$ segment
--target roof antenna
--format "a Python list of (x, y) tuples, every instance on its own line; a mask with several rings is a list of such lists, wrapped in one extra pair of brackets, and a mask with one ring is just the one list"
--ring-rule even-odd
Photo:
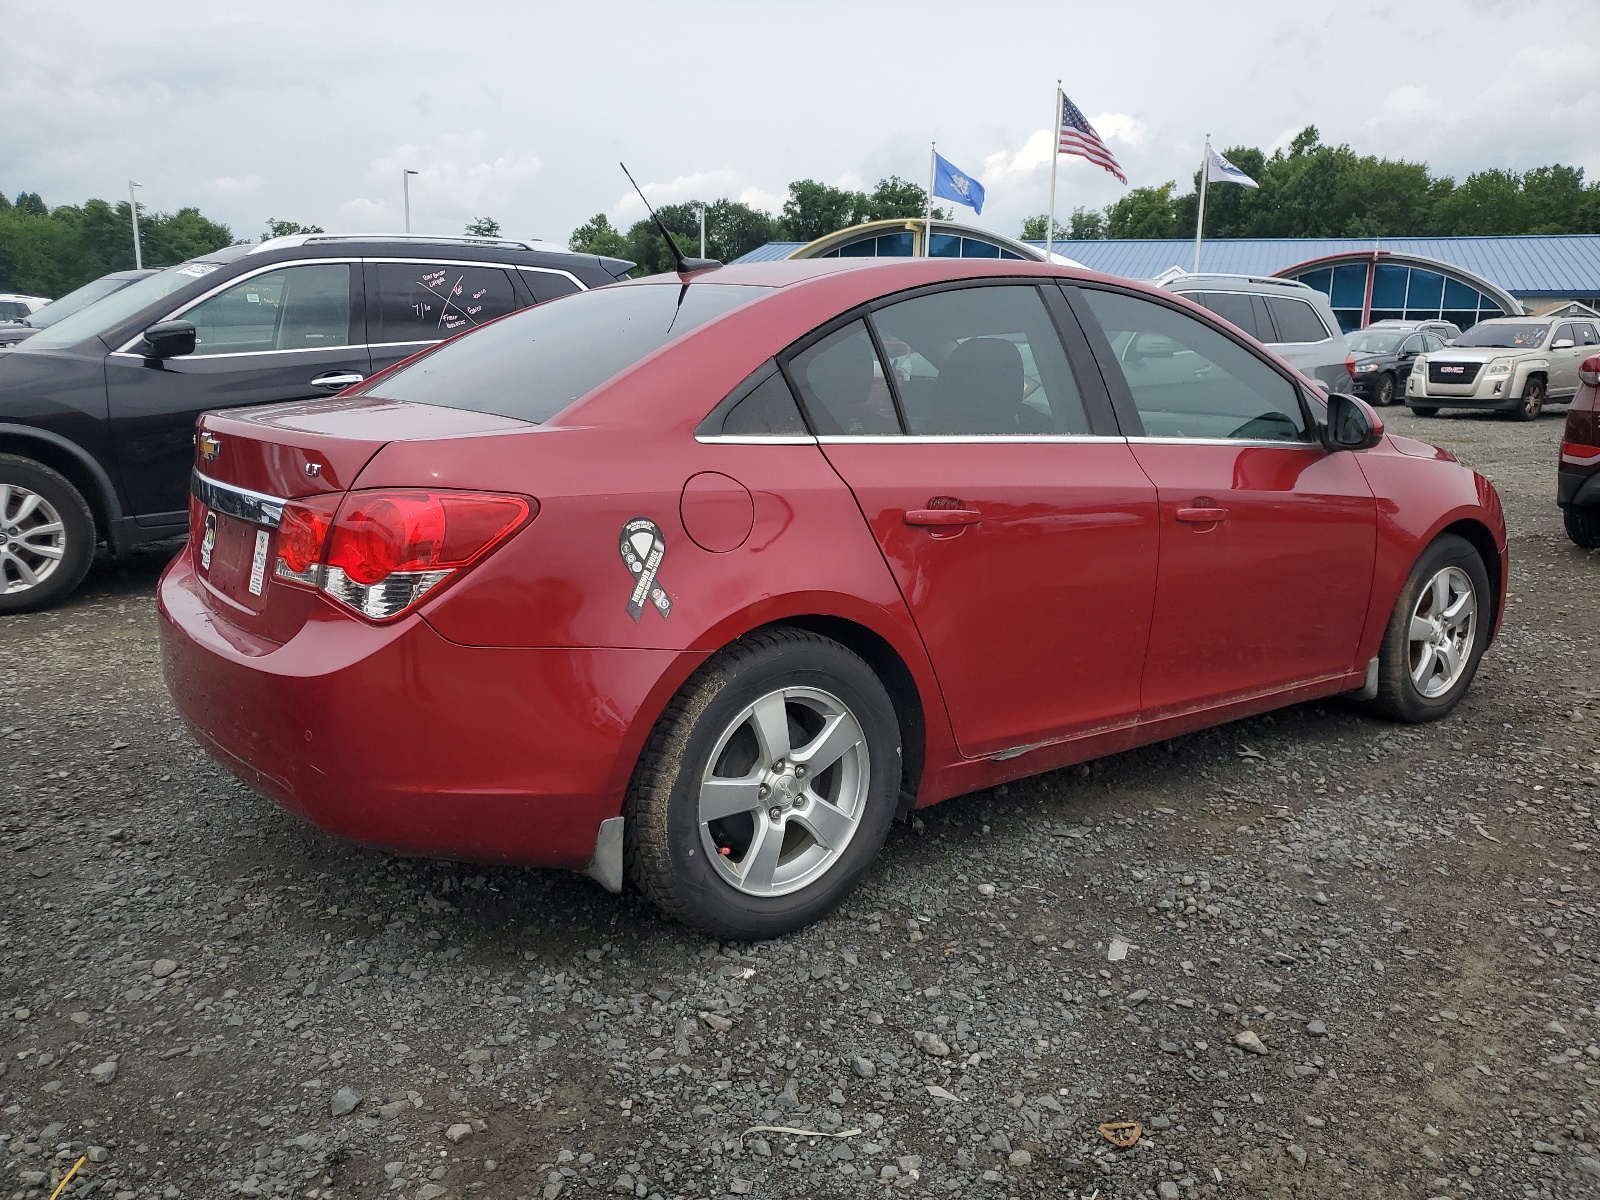
[(718, 260), (712, 259), (686, 258), (664, 224), (651, 206), (624, 163), (619, 163), (649, 213), (657, 228), (664, 238), (675, 261), (677, 273), (681, 276), (716, 268), (722, 265)]

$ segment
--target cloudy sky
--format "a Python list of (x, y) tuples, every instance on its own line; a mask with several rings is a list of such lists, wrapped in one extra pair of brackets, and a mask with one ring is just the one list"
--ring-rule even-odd
[[(1011, 235), (1047, 202), (1052, 95), (1057, 77), (1117, 153), (1134, 187), (1190, 176), (1208, 130), (1218, 144), (1281, 145), (1306, 123), (1360, 151), (1413, 159), (1459, 177), (1486, 166), (1522, 169), (1560, 160), (1600, 173), (1600, 25), (1594, 0), (1408, 0), (1399, 3), (1153, 0), (1021, 2), (777, 2), (541, 3), (279, 0), (274, 3), (0, 0), (0, 190), (40, 192), (51, 205), (125, 196), (129, 177), (144, 185), (140, 201), (161, 212), (192, 205), (253, 239), (271, 216), (347, 231), (401, 229), (401, 169), (412, 168), (413, 229), (456, 233), (474, 216), (496, 217), (508, 233), (559, 240), (599, 210), (624, 223), (642, 214), (616, 164), (625, 159), (655, 202), (731, 196), (775, 211), (790, 180), (809, 177), (855, 188), (891, 173), (926, 181), (929, 142), (989, 189), (980, 224)], [(1112, 202), (1123, 189), (1082, 160), (1062, 159), (1057, 212)]]

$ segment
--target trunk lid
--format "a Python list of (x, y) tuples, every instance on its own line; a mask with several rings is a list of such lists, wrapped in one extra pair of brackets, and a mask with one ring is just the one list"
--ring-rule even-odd
[(525, 422), (483, 413), (355, 396), (205, 413), (196, 434), (195, 482), (191, 497), (189, 552), (214, 613), (253, 635), (280, 644), (298, 632), (319, 600), (314, 591), (284, 582), (274, 574), (282, 502), (346, 492), (372, 457), (391, 440), (418, 441), (527, 429)]

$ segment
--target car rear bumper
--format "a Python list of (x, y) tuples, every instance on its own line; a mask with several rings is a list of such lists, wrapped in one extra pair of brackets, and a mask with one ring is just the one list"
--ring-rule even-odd
[(1564, 466), (1558, 472), (1558, 503), (1561, 507), (1600, 505), (1600, 468), (1582, 469), (1569, 469)]
[(251, 637), (208, 609), (187, 553), (170, 565), (158, 588), (165, 682), (185, 719), (209, 752), (250, 786), (330, 833), (385, 850), (445, 858), (584, 869), (590, 862), (601, 820), (618, 815), (628, 773), (619, 760), (634, 721), (677, 657), (676, 652), (630, 649), (515, 649), (468, 647), (446, 640), (417, 615), (390, 626), (374, 626), (321, 606), (294, 637), (282, 645)]

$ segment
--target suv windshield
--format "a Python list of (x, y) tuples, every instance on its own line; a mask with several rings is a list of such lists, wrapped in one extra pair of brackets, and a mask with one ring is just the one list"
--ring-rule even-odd
[(26, 323), (36, 328), (47, 328), (98, 300), (129, 285), (125, 279), (100, 278), (86, 284), (45, 306), (27, 318)]
[(29, 339), (13, 352), (18, 352), (72, 345), (111, 330), (145, 307), (218, 269), (218, 264), (194, 261), (160, 271), (83, 308)]
[(1349, 350), (1355, 353), (1377, 354), (1393, 352), (1401, 342), (1402, 335), (1369, 331), (1354, 331), (1344, 335)]
[(445, 344), (412, 364), (371, 384), (367, 394), (389, 399), (484, 412), (535, 423), (544, 422), (591, 390), (696, 327), (768, 292), (762, 287), (697, 283), (693, 285), (649, 284), (608, 287), (555, 299), (504, 318)]
[(1542, 345), (1550, 329), (1550, 324), (1514, 323), (1500, 323), (1485, 321), (1474, 326), (1458, 338), (1455, 343), (1456, 347), (1498, 347), (1532, 349)]

